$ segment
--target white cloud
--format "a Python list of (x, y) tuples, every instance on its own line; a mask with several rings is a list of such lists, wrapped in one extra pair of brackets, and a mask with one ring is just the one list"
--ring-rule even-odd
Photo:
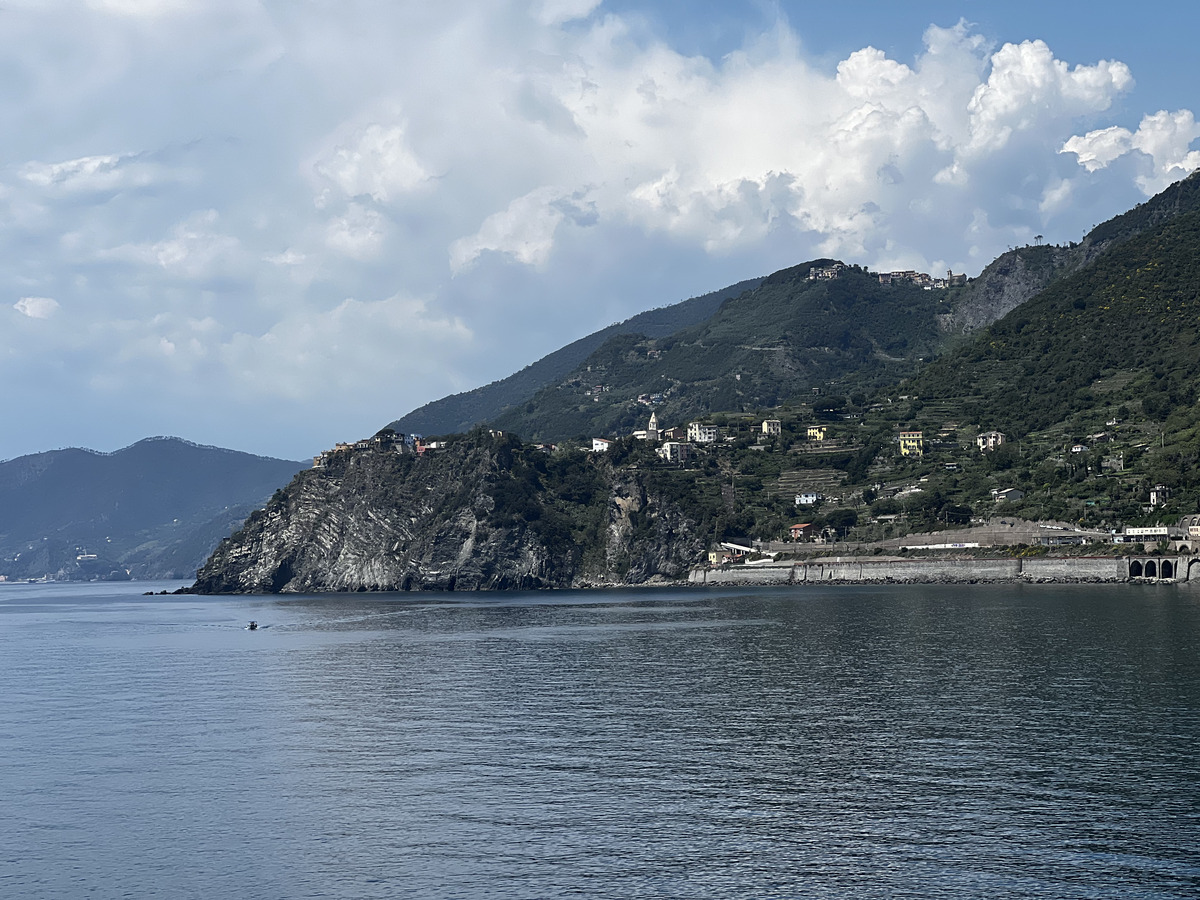
[(351, 203), (344, 215), (335, 217), (328, 223), (326, 233), (326, 243), (328, 247), (343, 255), (359, 261), (367, 260), (377, 255), (383, 246), (386, 235), (386, 223), (384, 217), (377, 211), (361, 204)]
[[(619, 25), (606, 20), (575, 48), (575, 64), (540, 75), (541, 90), (568, 111), (580, 137), (556, 142), (545, 165), (546, 183), (508, 199), (473, 236), (455, 242), (450, 255), (457, 271), (487, 249), (503, 252), (534, 267), (548, 264), (562, 217), (547, 201), (549, 195), (588, 191), (602, 223), (630, 222), (698, 243), (717, 255), (759, 241), (781, 227), (818, 233), (812, 244), (827, 252), (864, 253), (881, 232), (905, 225), (927, 202), (930, 188), (941, 183), (966, 195), (972, 172), (1001, 156), (1028, 153), (1026, 146), (1006, 147), (1015, 133), (1067, 135), (1075, 117), (1104, 111), (1132, 83), (1126, 66), (1108, 62), (1071, 67), (1053, 57), (1045, 43), (1008, 44), (993, 54), (963, 27), (927, 30), (925, 54), (911, 68), (870, 47), (850, 55), (831, 78), (806, 64), (792, 35), (784, 29), (751, 53), (736, 53), (717, 67), (655, 44), (630, 56)], [(956, 210), (949, 196), (941, 198), (936, 217), (972, 215), (973, 201)]]
[(281, 253), (265, 256), (264, 260), (274, 265), (281, 266), (296, 266), (304, 264), (307, 260), (306, 254), (290, 248)]
[(1061, 152), (1075, 154), (1080, 165), (1090, 172), (1105, 168), (1112, 162), (1132, 149), (1132, 134), (1128, 129), (1116, 126), (1093, 131), (1081, 136), (1074, 136), (1064, 143)]
[(1075, 154), (1080, 165), (1089, 172), (1100, 171), (1127, 154), (1136, 153), (1141, 156), (1142, 164), (1136, 180), (1145, 195), (1150, 196), (1183, 177), (1200, 168), (1200, 151), (1189, 148), (1200, 136), (1200, 127), (1190, 110), (1180, 110), (1173, 113), (1162, 111), (1144, 117), (1135, 133), (1118, 126), (1095, 130), (1080, 136), (1073, 136), (1063, 144), (1060, 152)]
[(541, 0), (535, 4), (537, 17), (541, 24), (548, 26), (559, 25), (569, 21), (585, 18), (601, 5), (601, 0)]
[[(109, 390), (105, 421), (128, 421), (119, 392), (137, 390), (140, 410), (187, 408), (223, 423), (219, 400), (203, 400), (201, 388), (244, 384), (247, 396), (276, 398), (272, 422), (247, 417), (243, 429), (307, 435), (329, 416), (378, 424), (444, 392), (499, 378), (590, 329), (626, 315), (823, 254), (869, 265), (977, 271), (1007, 246), (1039, 233), (1064, 242), (1197, 166), (1197, 124), (1188, 109), (1130, 120), (1116, 101), (1130, 96), (1133, 75), (1120, 61), (1060, 60), (1044, 41), (996, 44), (964, 24), (926, 29), (923, 49), (910, 59), (865, 46), (837, 61), (813, 58), (783, 19), (719, 60), (679, 52), (649, 19), (614, 13), (596, 0), (446, 0), (437, 4), (264, 4), (255, 0), (13, 0), (0, 33), (9, 89), (0, 98), (7, 168), (0, 169), (0, 245), (8, 262), (0, 278), (13, 298), (54, 298), (72, 313), (22, 337), (0, 335), (0, 378), (34, 371), (38, 360), (67, 360), (76, 382)], [(50, 385), (63, 381), (47, 368), (41, 408), (56, 408)], [(384, 373), (392, 387), (380, 390), (370, 373)]]
[(21, 178), (31, 186), (66, 194), (92, 192), (111, 192), (131, 188), (147, 187), (163, 180), (168, 176), (161, 168), (143, 160), (136, 154), (90, 156), (58, 163), (29, 162), (20, 169)]
[(29, 318), (40, 319), (47, 319), (54, 315), (59, 309), (59, 303), (54, 299), (47, 297), (21, 297), (12, 307)]
[(352, 134), (347, 142), (336, 146), (326, 157), (315, 164), (317, 173), (335, 183), (345, 195), (352, 197), (367, 195), (380, 202), (387, 202), (426, 183), (431, 176), (406, 144), (403, 124), (388, 126), (371, 123)]
[(158, 267), (173, 276), (190, 280), (201, 280), (228, 273), (237, 263), (240, 252), (239, 239), (215, 229), (221, 215), (215, 210), (198, 211), (172, 227), (169, 236), (150, 244), (126, 245), (99, 252), (98, 257), (108, 260), (117, 260)]
[(1056, 121), (1069, 121), (1072, 116), (1107, 110), (1115, 98), (1133, 87), (1132, 73), (1123, 63), (1103, 60), (1091, 66), (1079, 65), (1072, 68), (1066, 62), (1056, 59), (1044, 41), (1037, 40), (1014, 44), (1006, 44), (991, 57), (991, 71), (986, 81), (977, 87), (968, 108), (971, 124), (971, 140), (967, 149), (972, 152), (994, 152), (1004, 147), (1015, 131), (1026, 131)]
[(521, 263), (535, 267), (544, 265), (553, 249), (555, 232), (566, 217), (564, 206), (567, 200), (562, 191), (552, 187), (538, 189), (511, 202), (506, 209), (488, 217), (474, 236), (457, 240), (450, 248), (450, 262), (453, 272), (460, 272), (486, 251), (505, 253)]

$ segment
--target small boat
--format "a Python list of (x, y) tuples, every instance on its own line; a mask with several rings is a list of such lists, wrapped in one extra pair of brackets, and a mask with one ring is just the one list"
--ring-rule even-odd
[(252, 619), (247, 626), (247, 630), (258, 630), (258, 623)]

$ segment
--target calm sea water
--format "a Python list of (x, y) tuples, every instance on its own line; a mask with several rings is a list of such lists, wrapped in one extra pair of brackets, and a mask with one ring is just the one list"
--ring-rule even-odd
[[(1200, 587), (1005, 586), (626, 591), (488, 595), (354, 595), (288, 598), (143, 597), (136, 586), (0, 586), (0, 896), (42, 898), (673, 897), (1195, 897), (1200, 895)], [(268, 628), (244, 631), (251, 617)]]

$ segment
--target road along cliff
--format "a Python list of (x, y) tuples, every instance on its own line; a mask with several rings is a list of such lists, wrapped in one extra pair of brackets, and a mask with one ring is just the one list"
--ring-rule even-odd
[(656, 493), (637, 470), (613, 465), (602, 456), (577, 452), (551, 454), (521, 444), (515, 437), (478, 430), (421, 453), (393, 440), (373, 440), (329, 455), (324, 465), (302, 472), (219, 546), (198, 573), (194, 593), (253, 593), (358, 591), (535, 589), (684, 580), (705, 550), (705, 536), (684, 509)]

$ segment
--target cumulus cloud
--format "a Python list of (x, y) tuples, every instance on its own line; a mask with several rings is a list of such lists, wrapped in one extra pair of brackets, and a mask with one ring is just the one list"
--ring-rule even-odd
[(344, 214), (330, 220), (327, 227), (326, 243), (329, 248), (350, 258), (361, 261), (369, 259), (376, 255), (382, 247), (386, 236), (386, 221), (380, 213), (363, 204), (351, 203)]
[(991, 70), (986, 81), (978, 86), (968, 106), (971, 134), (967, 152), (995, 151), (1003, 148), (1014, 132), (1032, 129), (1048, 121), (1069, 121), (1073, 116), (1107, 110), (1115, 98), (1133, 86), (1133, 78), (1127, 66), (1119, 62), (1101, 61), (1094, 65), (1069, 66), (1066, 62), (1056, 59), (1048, 46), (1040, 40), (1005, 45), (990, 58)]
[(506, 209), (488, 217), (475, 235), (455, 241), (450, 248), (450, 260), (452, 271), (458, 272), (470, 265), (484, 252), (492, 251), (508, 255), (520, 263), (536, 267), (545, 265), (554, 246), (554, 236), (560, 224), (569, 217), (574, 221), (582, 223), (592, 218), (587, 209), (579, 204), (578, 200), (553, 187), (545, 187), (513, 200)]
[(54, 315), (59, 308), (58, 301), (48, 297), (21, 297), (12, 307), (29, 318), (38, 319), (47, 319)]
[[(575, 49), (575, 65), (538, 75), (542, 93), (566, 110), (577, 134), (556, 142), (546, 166), (548, 184), (509, 199), (477, 232), (451, 245), (451, 267), (457, 271), (488, 249), (529, 265), (545, 267), (564, 218), (548, 198), (587, 190), (601, 222), (628, 223), (700, 243), (709, 253), (723, 253), (760, 241), (780, 227), (815, 234), (811, 244), (825, 252), (867, 255), (888, 229), (918, 234), (926, 221), (958, 216), (963, 224), (975, 218), (969, 179), (1006, 154), (1017, 159), (1063, 140), (1079, 116), (1102, 113), (1133, 84), (1128, 68), (1116, 61), (1068, 67), (1041, 41), (1004, 45), (993, 53), (963, 26), (927, 30), (925, 53), (910, 67), (869, 46), (841, 62), (832, 78), (805, 62), (791, 33), (784, 28), (754, 54), (738, 52), (718, 66), (653, 45), (630, 57), (619, 23), (605, 22)], [(984, 247), (908, 247), (907, 258), (917, 264), (947, 253), (961, 265)], [(928, 203), (938, 185), (959, 188), (957, 198), (948, 194)], [(1008, 146), (1018, 135), (1034, 135), (1037, 147)]]
[(202, 280), (226, 273), (234, 265), (241, 244), (235, 237), (221, 232), (217, 226), (220, 216), (216, 210), (197, 211), (172, 227), (168, 235), (150, 244), (125, 245), (109, 249), (99, 254), (101, 258), (157, 267), (174, 276), (192, 281)]
[(353, 133), (346, 142), (337, 146), (315, 165), (316, 172), (334, 183), (345, 194), (351, 197), (367, 195), (379, 202), (387, 202), (424, 184), (431, 176), (406, 144), (403, 124), (399, 123), (389, 126), (371, 123)]
[(1063, 145), (1060, 152), (1075, 154), (1080, 165), (1090, 172), (1101, 170), (1125, 155), (1135, 153), (1141, 157), (1140, 172), (1135, 181), (1148, 197), (1200, 167), (1200, 151), (1190, 149), (1190, 145), (1200, 136), (1200, 127), (1189, 109), (1173, 112), (1161, 111), (1144, 117), (1136, 132), (1115, 125), (1070, 138)]
[(90, 156), (56, 163), (30, 161), (20, 168), (20, 176), (29, 185), (42, 189), (48, 194), (56, 193), (65, 195), (94, 192), (99, 193), (148, 187), (173, 176), (161, 167), (142, 159), (140, 154)]
[(298, 439), (317, 433), (327, 416), (372, 428), (442, 393), (498, 378), (593, 328), (639, 311), (821, 255), (872, 266), (977, 271), (1006, 247), (1041, 234), (1064, 242), (1199, 166), (1198, 127), (1190, 110), (1149, 113), (1139, 123), (1117, 116), (1134, 76), (1119, 60), (1060, 59), (1044, 41), (996, 43), (965, 24), (926, 28), (922, 50), (905, 60), (865, 45), (835, 63), (809, 56), (795, 29), (782, 19), (719, 60), (681, 52), (643, 20), (607, 11), (600, 0), (447, 0), (438, 4), (270, 4), (241, 0), (197, 4), (160, 0), (18, 0), (7, 9), (0, 45), (13, 75), (1, 100), (9, 165), (0, 171), (0, 245), (10, 263), (1, 277), (24, 316), (53, 315), (56, 297), (72, 314), (0, 346), (0, 372), (28, 372), (38, 359), (68, 358), (78, 383), (115, 398), (136, 383), (141, 408), (173, 409), (184, 394), (194, 415), (220, 422), (220, 398), (204, 401), (197, 384), (252, 398), (275, 420), (246, 419), (244, 427)]

